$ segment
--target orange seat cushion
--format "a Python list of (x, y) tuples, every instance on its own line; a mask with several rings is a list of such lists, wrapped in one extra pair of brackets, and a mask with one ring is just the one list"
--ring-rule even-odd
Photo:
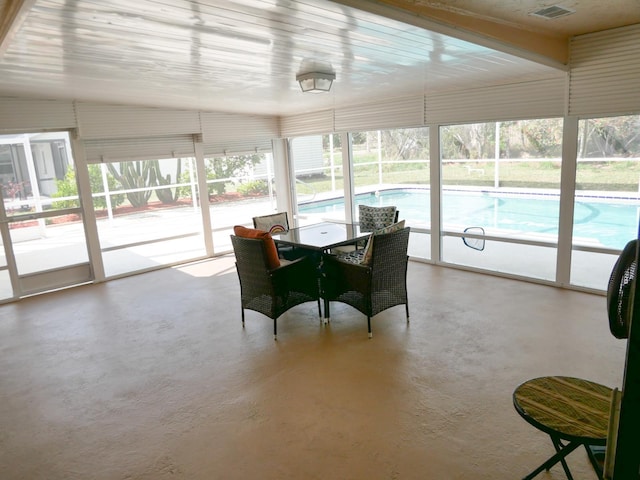
[(270, 269), (276, 268), (280, 266), (280, 261), (275, 243), (270, 233), (265, 231), (249, 228), (242, 226), (234, 226), (234, 234), (239, 237), (248, 238), (262, 239), (264, 243), (267, 257), (267, 262)]

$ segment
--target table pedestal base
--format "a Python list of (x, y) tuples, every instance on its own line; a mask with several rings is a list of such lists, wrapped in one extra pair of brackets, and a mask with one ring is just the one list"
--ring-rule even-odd
[(548, 470), (559, 462), (561, 462), (568, 480), (573, 480), (572, 475), (564, 458), (581, 445), (584, 445), (586, 451), (589, 459), (597, 475), (599, 480), (603, 480), (603, 471), (601, 463), (598, 458), (602, 456), (605, 448), (591, 445), (587, 445), (579, 442), (571, 442), (564, 445), (559, 438), (550, 437), (557, 453), (551, 457), (541, 465), (528, 475), (523, 478), (523, 480), (531, 480), (544, 470)]
[(568, 454), (572, 452), (581, 445), (579, 442), (572, 442), (566, 445), (562, 444), (559, 439), (552, 437), (551, 438), (557, 453), (551, 457), (541, 465), (528, 475), (523, 478), (523, 480), (530, 480), (532, 479), (544, 470), (548, 470), (556, 464), (556, 463), (561, 462), (566, 475), (569, 480), (573, 480), (573, 478), (566, 463), (565, 458)]

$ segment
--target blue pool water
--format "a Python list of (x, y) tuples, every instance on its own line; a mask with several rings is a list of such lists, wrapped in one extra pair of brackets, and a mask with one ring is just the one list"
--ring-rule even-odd
[[(523, 195), (515, 194), (498, 196), (493, 193), (445, 191), (442, 202), (443, 223), (447, 229), (461, 229), (471, 226), (480, 226), (488, 230), (498, 230), (523, 235), (541, 235), (546, 239), (558, 235), (559, 197), (554, 195)], [(636, 238), (638, 229), (638, 210), (640, 206), (639, 201), (587, 198), (581, 198), (576, 203), (574, 217), (574, 243), (585, 244), (620, 249), (631, 239)], [(416, 227), (426, 227), (430, 226), (429, 191), (424, 189), (391, 189), (373, 193), (356, 195), (355, 203), (380, 206), (395, 205), (400, 211), (400, 217)], [(299, 208), (301, 213), (319, 213), (342, 212), (344, 208), (343, 198), (338, 198), (301, 204)]]

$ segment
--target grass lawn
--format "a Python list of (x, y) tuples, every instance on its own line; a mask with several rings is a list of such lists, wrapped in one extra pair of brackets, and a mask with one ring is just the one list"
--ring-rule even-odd
[[(601, 162), (583, 162), (578, 165), (576, 178), (578, 190), (590, 190), (626, 192), (638, 192), (640, 180), (640, 162), (632, 161)], [(504, 187), (546, 189), (559, 190), (561, 171), (559, 162), (534, 162), (518, 161), (512, 162), (504, 161), (499, 164), (499, 186)], [(442, 168), (443, 185), (452, 185), (483, 186), (494, 187), (495, 162), (470, 162), (461, 163), (445, 163)], [(423, 163), (387, 164), (382, 165), (382, 183), (391, 184), (429, 184), (430, 174), (428, 161)], [(299, 193), (306, 194), (331, 191), (330, 169), (326, 169), (324, 176), (319, 176), (301, 178), (297, 184)], [(356, 186), (375, 185), (379, 183), (378, 165), (356, 165), (354, 167), (354, 182)], [(337, 167), (335, 176), (336, 189), (343, 189), (342, 169)]]

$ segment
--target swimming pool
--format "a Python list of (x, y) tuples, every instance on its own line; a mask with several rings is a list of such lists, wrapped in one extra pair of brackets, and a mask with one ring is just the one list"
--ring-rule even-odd
[[(558, 239), (559, 195), (507, 194), (499, 195), (487, 192), (461, 191), (445, 191), (442, 200), (443, 224), (446, 229), (456, 230), (471, 226), (482, 226), (488, 233), (532, 236)], [(627, 242), (637, 236), (639, 202), (635, 200), (619, 200), (582, 197), (576, 201), (574, 216), (574, 243), (618, 249), (622, 249)], [(430, 226), (429, 190), (408, 188), (404, 189), (392, 189), (356, 195), (355, 200), (356, 205), (361, 204), (380, 206), (395, 205), (400, 211), (400, 217), (413, 226), (426, 228)], [(342, 198), (300, 204), (299, 213), (319, 213), (342, 212), (345, 206)]]

